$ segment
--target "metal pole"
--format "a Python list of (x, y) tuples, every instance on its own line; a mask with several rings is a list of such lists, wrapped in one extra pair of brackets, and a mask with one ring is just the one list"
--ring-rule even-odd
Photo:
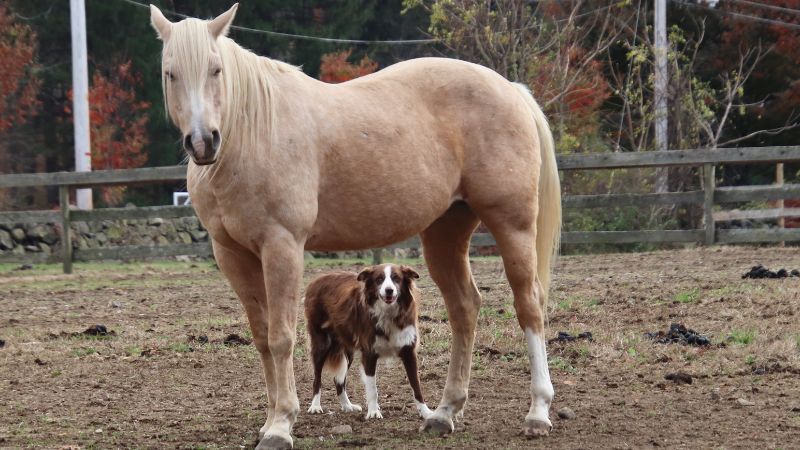
[[(86, 172), (91, 171), (90, 146), (90, 130), (88, 96), (88, 71), (85, 14), (85, 7), (84, 0), (70, 0), (71, 35), (72, 51), (73, 101), (74, 133), (75, 146), (74, 151), (76, 172)], [(92, 209), (92, 189), (76, 189), (77, 205), (79, 209)]]
[[(654, 81), (655, 101), (655, 149), (659, 151), (668, 151), (668, 132), (667, 89), (668, 83), (667, 60), (668, 52), (666, 28), (666, 0), (655, 0), (655, 10), (654, 37), (655, 47), (654, 51), (655, 63)], [(668, 168), (663, 168), (657, 169), (656, 192), (668, 192)]]

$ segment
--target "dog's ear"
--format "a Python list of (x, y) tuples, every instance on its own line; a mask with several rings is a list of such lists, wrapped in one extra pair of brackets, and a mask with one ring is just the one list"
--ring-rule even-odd
[(357, 277), (357, 280), (361, 282), (365, 282), (371, 275), (373, 271), (373, 267), (369, 267), (362, 270)]
[(401, 271), (406, 278), (411, 279), (419, 279), (420, 277), (418, 273), (412, 268), (408, 266), (401, 266)]

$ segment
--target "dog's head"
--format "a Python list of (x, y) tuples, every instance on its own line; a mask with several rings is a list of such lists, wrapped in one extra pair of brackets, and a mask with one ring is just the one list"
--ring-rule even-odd
[(397, 301), (402, 302), (410, 302), (412, 298), (412, 291), (414, 287), (414, 280), (418, 279), (419, 275), (416, 271), (409, 267), (392, 264), (385, 264), (366, 268), (359, 273), (357, 279), (364, 283), (364, 290), (367, 302), (371, 306), (378, 300), (382, 301), (390, 305)]

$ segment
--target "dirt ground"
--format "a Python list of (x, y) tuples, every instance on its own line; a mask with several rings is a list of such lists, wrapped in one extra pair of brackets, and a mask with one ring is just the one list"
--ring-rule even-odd
[[(500, 262), (492, 258), (474, 260), (473, 268), (483, 296), (468, 405), (452, 436), (438, 437), (421, 434), (410, 391), (399, 363), (382, 364), (378, 371), (378, 387), (384, 420), (366, 422), (361, 414), (339, 412), (332, 382), (324, 380), (322, 402), (327, 414), (311, 416), (305, 413), (311, 399), (311, 371), (304, 325), (299, 326), (295, 366), (301, 409), (294, 431), (296, 448), (646, 448), (800, 448), (800, 278), (749, 280), (740, 276), (758, 262), (770, 268), (800, 268), (798, 248), (715, 248), (644, 253), (561, 257), (556, 269), (547, 336), (591, 331), (594, 341), (554, 342), (547, 347), (556, 395), (551, 412), (554, 429), (548, 438), (530, 441), (520, 433), (529, 403), (527, 357)], [(251, 336), (237, 300), (221, 274), (209, 262), (78, 265), (74, 276), (59, 275), (57, 266), (22, 271), (0, 266), (0, 375), (0, 448), (252, 448), (265, 417), (266, 397), (258, 358), (253, 345), (223, 345), (227, 335)], [(422, 271), (421, 374), (427, 402), (434, 407), (442, 393), (448, 360), (449, 330), (442, 300), (420, 261), (412, 261)], [(676, 321), (710, 338), (712, 347), (654, 344), (644, 333), (667, 330)], [(315, 260), (306, 270), (306, 280), (332, 269), (358, 270), (358, 262), (323, 263)], [(71, 334), (100, 323), (116, 334), (108, 338)], [(353, 401), (364, 405), (363, 390), (353, 367), (349, 387)], [(664, 377), (678, 371), (691, 375), (692, 384), (679, 384)], [(332, 435), (333, 426), (351, 424), (352, 434)], [(574, 420), (560, 419), (556, 412), (566, 406), (575, 412)]]

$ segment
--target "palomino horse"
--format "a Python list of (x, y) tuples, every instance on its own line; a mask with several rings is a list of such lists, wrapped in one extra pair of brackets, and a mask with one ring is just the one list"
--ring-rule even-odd
[(187, 19), (173, 24), (151, 5), (151, 21), (164, 45), (162, 58), (165, 101), (170, 118), (182, 131), (184, 146), (190, 157), (187, 184), (195, 210), (211, 236), (216, 260), (244, 306), (264, 370), (270, 404), (258, 448), (291, 448), (291, 431), (299, 410), (293, 371), (293, 353), (304, 249), (327, 251), (378, 248), (420, 234), (429, 272), (443, 294), (453, 334), (448, 375), (441, 402), (422, 427), (437, 432), (453, 431), (453, 419), (466, 403), (477, 316), (481, 299), (470, 270), (468, 251), (472, 232), (482, 220), (495, 238), (513, 294), (517, 318), (526, 338), (531, 367), (531, 405), (523, 426), (528, 435), (546, 435), (550, 429), (549, 410), (554, 391), (549, 376), (544, 337), (544, 315), (552, 258), (561, 231), (560, 189), (552, 137), (543, 113), (526, 88), (510, 82), (487, 68), (457, 60), (426, 58), (404, 62), (347, 83), (332, 86), (308, 77), (295, 67), (255, 55), (226, 37), (237, 6), (212, 20)]

